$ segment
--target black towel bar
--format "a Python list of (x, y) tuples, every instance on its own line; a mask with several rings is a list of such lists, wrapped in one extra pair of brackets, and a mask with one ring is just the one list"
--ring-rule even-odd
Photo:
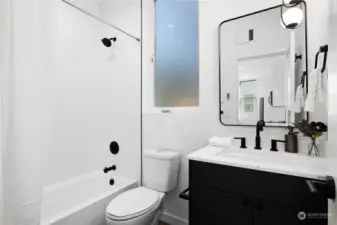
[(327, 176), (325, 180), (326, 181), (319, 181), (307, 180), (306, 183), (311, 193), (315, 194), (319, 192), (321, 192), (329, 199), (335, 200), (336, 196), (336, 187), (334, 178), (330, 176)]
[(189, 188), (187, 188), (187, 189), (180, 193), (179, 196), (180, 198), (185, 200), (189, 200), (189, 195), (188, 191), (189, 193)]

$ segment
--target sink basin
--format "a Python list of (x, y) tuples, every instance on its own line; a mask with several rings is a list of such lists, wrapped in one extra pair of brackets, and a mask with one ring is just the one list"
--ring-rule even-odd
[(325, 171), (326, 169), (324, 164), (321, 158), (309, 157), (305, 155), (296, 154), (283, 152), (275, 152), (264, 150), (256, 150), (252, 148), (250, 149), (228, 148), (224, 149), (217, 154), (217, 157), (225, 157), (227, 160), (240, 163), (245, 162), (243, 163), (258, 167), (264, 167), (271, 166), (281, 168), (294, 169), (298, 169), (309, 170), (315, 168), (316, 170), (320, 170)]
[(225, 149), (218, 153), (217, 156), (223, 157), (227, 157), (231, 158), (231, 157), (243, 159), (248, 160), (265, 160), (271, 157), (276, 158), (275, 154), (274, 152), (258, 151), (254, 149), (248, 149), (242, 150), (244, 149), (228, 148), (230, 149)]

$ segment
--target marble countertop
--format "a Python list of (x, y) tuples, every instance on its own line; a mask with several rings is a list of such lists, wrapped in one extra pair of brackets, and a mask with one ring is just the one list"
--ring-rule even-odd
[(199, 161), (223, 165), (225, 165), (269, 172), (302, 177), (321, 180), (325, 180), (325, 176), (333, 176), (330, 173), (333, 167), (332, 160), (328, 158), (321, 158), (311, 157), (304, 155), (281, 152), (273, 152), (266, 150), (243, 149), (228, 147), (223, 147), (207, 146), (188, 155), (187, 158), (191, 160)]

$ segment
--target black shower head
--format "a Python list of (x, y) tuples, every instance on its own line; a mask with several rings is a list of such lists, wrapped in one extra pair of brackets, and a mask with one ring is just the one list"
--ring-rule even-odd
[(111, 41), (115, 42), (118, 40), (116, 39), (118, 38), (114, 37), (109, 39), (108, 38), (104, 38), (101, 40), (103, 44), (107, 47), (111, 47), (112, 46), (112, 42)]

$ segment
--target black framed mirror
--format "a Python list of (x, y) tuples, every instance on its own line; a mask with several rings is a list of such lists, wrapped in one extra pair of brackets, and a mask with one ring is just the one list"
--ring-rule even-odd
[[(297, 6), (302, 9), (304, 13), (304, 19), (302, 24), (296, 29), (287, 29), (282, 26), (281, 19), (281, 14), (284, 10), (283, 5), (279, 5), (252, 13), (224, 21), (220, 24), (218, 29), (219, 49), (219, 116), (221, 124), (228, 126), (255, 126), (260, 114), (260, 108), (264, 108), (265, 121), (267, 126), (276, 127), (286, 127), (292, 124), (296, 121), (304, 119), (309, 119), (309, 114), (303, 111), (304, 100), (308, 87), (308, 79), (306, 75), (308, 70), (308, 49), (307, 26), (307, 7), (305, 1)], [(296, 98), (297, 89), (302, 87), (303, 97), (300, 99)], [(264, 107), (260, 107), (262, 97), (264, 100)]]

